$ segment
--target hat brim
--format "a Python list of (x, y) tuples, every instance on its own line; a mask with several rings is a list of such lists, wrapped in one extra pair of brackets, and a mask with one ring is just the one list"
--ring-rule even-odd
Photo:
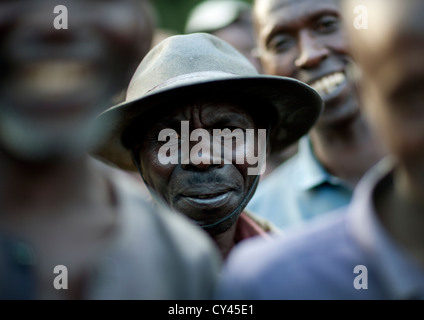
[(92, 155), (110, 164), (125, 170), (136, 171), (136, 167), (133, 163), (130, 150), (124, 147), (122, 140), (123, 133), (130, 124), (144, 114), (150, 114), (157, 106), (162, 105), (166, 102), (171, 103), (178, 101), (189, 101), (194, 93), (201, 93), (204, 98), (209, 94), (214, 98), (218, 92), (230, 92), (234, 97), (247, 95), (251, 97), (257, 97), (259, 101), (263, 100), (265, 104), (275, 108), (277, 116), (271, 129), (270, 138), (271, 152), (277, 152), (292, 144), (308, 132), (317, 120), (323, 110), (323, 102), (319, 94), (309, 86), (304, 83), (292, 78), (261, 75), (260, 76), (236, 77), (217, 79), (210, 81), (198, 81), (193, 84), (185, 84), (159, 90), (135, 100), (121, 103), (108, 109), (99, 115), (96, 120), (96, 125), (100, 125), (106, 134), (100, 137)]

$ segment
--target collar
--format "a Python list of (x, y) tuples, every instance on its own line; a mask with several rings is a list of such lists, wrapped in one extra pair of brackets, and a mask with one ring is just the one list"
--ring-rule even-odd
[(327, 172), (315, 156), (309, 136), (303, 136), (299, 141), (299, 150), (297, 156), (298, 167), (297, 170), (298, 179), (297, 179), (299, 188), (303, 190), (310, 190), (315, 188), (321, 185), (326, 183), (337, 186), (341, 186), (346, 187), (346, 183), (344, 183), (342, 179), (334, 176)]
[(350, 231), (355, 239), (373, 260), (373, 265), (377, 266), (378, 274), (391, 298), (396, 299), (408, 299), (415, 298), (424, 299), (424, 273), (400, 247), (394, 242), (381, 223), (378, 217), (375, 209), (373, 196), (376, 188), (379, 185), (390, 183), (393, 173), (395, 162), (391, 156), (381, 161), (363, 177), (356, 189), (347, 213), (350, 227)]
[(259, 236), (267, 239), (271, 239), (271, 236), (267, 233), (272, 231), (268, 229), (268, 228), (260, 224), (251, 214), (244, 210), (240, 215), (237, 221), (235, 233), (234, 237), (235, 243), (237, 243), (248, 238)]

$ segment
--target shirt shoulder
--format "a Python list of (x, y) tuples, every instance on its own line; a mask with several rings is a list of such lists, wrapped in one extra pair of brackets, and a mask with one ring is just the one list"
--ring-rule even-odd
[(110, 290), (100, 285), (95, 291), (95, 296), (100, 298), (125, 299), (208, 299), (212, 297), (221, 263), (220, 255), (209, 237), (201, 230), (185, 217), (165, 206), (155, 206), (138, 193), (140, 190), (132, 179), (114, 172), (113, 186), (117, 195), (120, 223), (116, 240), (106, 254), (100, 267), (100, 274), (108, 274), (110, 284), (114, 283), (120, 290)]
[(284, 236), (279, 238), (272, 242), (268, 242), (257, 239), (247, 240), (233, 251), (225, 263), (218, 288), (218, 297), (224, 299), (339, 299), (355, 297), (359, 294), (353, 286), (355, 266), (363, 262), (363, 255), (347, 231), (346, 218), (345, 213), (335, 213), (333, 215), (324, 217), (295, 229), (286, 232)]

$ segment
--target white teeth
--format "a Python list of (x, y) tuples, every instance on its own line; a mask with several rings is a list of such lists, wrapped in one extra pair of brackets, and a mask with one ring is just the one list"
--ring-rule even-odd
[(35, 63), (27, 68), (21, 81), (22, 85), (29, 90), (41, 94), (53, 96), (73, 92), (87, 84), (86, 81), (90, 78), (92, 71), (90, 66), (86, 63), (70, 61), (49, 61), (47, 62), (43, 62)]
[(335, 91), (335, 90), (340, 84), (344, 82), (346, 78), (343, 72), (338, 72), (324, 77), (318, 80), (311, 84), (311, 88), (312, 87), (322, 96), (324, 96), (330, 94)]

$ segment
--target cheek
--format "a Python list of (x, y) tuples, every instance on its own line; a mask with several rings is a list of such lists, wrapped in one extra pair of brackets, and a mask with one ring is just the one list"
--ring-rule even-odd
[(412, 157), (419, 156), (422, 160), (422, 156), (424, 148), (424, 119), (420, 118), (410, 119), (409, 117), (395, 116), (390, 121), (391, 125), (392, 123), (391, 137), (394, 142), (393, 145), (393, 151), (401, 157)]
[(141, 169), (143, 173), (144, 178), (149, 186), (155, 190), (162, 193), (166, 187), (174, 169), (175, 165), (169, 164), (163, 164), (159, 159), (158, 154), (158, 150), (152, 149), (148, 149), (142, 148), (140, 151), (140, 159)]
[(343, 30), (341, 30), (338, 32), (327, 36), (322, 40), (324, 41), (326, 46), (331, 49), (335, 52), (339, 54), (345, 55), (349, 55), (350, 57), (349, 45), (347, 41), (348, 37), (347, 33)]
[(295, 49), (289, 52), (284, 54), (271, 53), (267, 52), (261, 59), (261, 63), (266, 74), (273, 75), (282, 76), (293, 77), (295, 70), (295, 66), (294, 62), (296, 58)]
[(394, 105), (392, 100), (380, 96), (374, 93), (377, 89), (373, 90), (369, 90), (366, 94), (365, 105), (367, 110), (366, 114), (370, 119), (373, 125), (380, 134), (381, 139), (386, 143), (390, 151), (399, 157), (404, 158), (417, 156), (421, 157), (424, 149), (424, 113), (419, 116), (411, 117), (400, 105)]
[(255, 129), (255, 133), (246, 135), (246, 144), (238, 145), (233, 153), (233, 163), (237, 168), (240, 173), (245, 177), (246, 184), (249, 185), (251, 181), (253, 181), (254, 176), (259, 175), (265, 170), (266, 158), (266, 133), (264, 129), (259, 135)]

